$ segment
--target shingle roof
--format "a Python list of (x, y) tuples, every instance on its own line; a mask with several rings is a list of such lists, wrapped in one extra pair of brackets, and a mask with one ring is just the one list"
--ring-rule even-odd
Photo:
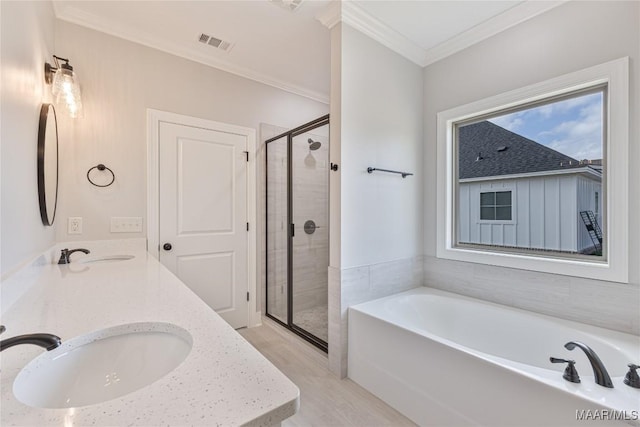
[[(580, 166), (577, 160), (487, 121), (476, 123), (459, 127), (459, 179), (527, 173), (571, 168)], [(479, 156), (482, 160), (477, 160)]]

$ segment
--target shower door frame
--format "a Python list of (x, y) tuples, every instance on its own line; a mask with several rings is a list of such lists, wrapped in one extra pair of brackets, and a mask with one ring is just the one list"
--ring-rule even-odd
[[(280, 134), (265, 141), (265, 265), (265, 315), (279, 324), (288, 329), (322, 350), (328, 353), (328, 343), (306, 330), (293, 323), (293, 239), (294, 235), (293, 222), (293, 164), (292, 160), (293, 148), (293, 138), (299, 135), (325, 125), (330, 125), (329, 114), (328, 114)], [(268, 183), (268, 153), (267, 144), (281, 139), (287, 136), (287, 253), (287, 304), (286, 323), (269, 313), (269, 304), (268, 293), (269, 282), (268, 226), (268, 194), (269, 190)]]

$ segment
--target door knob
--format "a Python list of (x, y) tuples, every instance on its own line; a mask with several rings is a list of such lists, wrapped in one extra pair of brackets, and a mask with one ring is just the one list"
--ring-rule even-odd
[(163, 245), (163, 249), (166, 251), (170, 251), (172, 249), (172, 245), (170, 243), (166, 243)]

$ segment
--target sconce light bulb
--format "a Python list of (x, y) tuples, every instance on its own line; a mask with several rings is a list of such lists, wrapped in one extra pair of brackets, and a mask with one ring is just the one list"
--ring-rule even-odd
[(48, 63), (45, 63), (45, 82), (52, 85), (51, 92), (57, 105), (66, 110), (72, 118), (82, 117), (83, 113), (80, 86), (76, 75), (68, 59), (62, 58), (54, 55), (55, 67)]
[(53, 79), (52, 93), (54, 96), (58, 105), (62, 106), (72, 118), (80, 117), (82, 113), (82, 109), (81, 92), (77, 78), (74, 72), (67, 69), (60, 68), (56, 72)]

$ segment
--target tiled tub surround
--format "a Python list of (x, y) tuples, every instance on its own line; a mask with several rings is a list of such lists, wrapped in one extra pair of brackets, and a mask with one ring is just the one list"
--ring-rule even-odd
[(423, 256), (404, 259), (357, 267), (340, 270), (329, 266), (329, 366), (332, 372), (342, 378), (347, 377), (348, 310), (350, 306), (380, 298), (422, 286), (423, 282)]
[[(577, 419), (576, 410), (601, 410), (605, 408), (620, 411), (630, 425), (639, 426), (640, 391), (622, 383), (628, 364), (640, 357), (640, 337), (485, 302), (424, 287), (354, 306), (349, 309), (349, 377), (394, 407), (420, 425), (487, 425), (556, 426), (583, 425), (586, 421)], [(596, 351), (609, 372), (614, 388), (606, 388), (596, 384), (589, 361), (582, 351), (564, 349), (564, 344), (573, 340), (584, 342)], [(582, 383), (572, 383), (562, 379), (564, 364), (550, 364), (549, 356), (575, 360)], [(597, 424), (617, 425), (623, 424), (608, 420)]]
[(636, 284), (622, 284), (470, 263), (446, 260), (428, 256), (341, 270), (329, 267), (329, 362), (332, 372), (344, 378), (347, 374), (348, 315), (347, 311), (349, 306), (383, 297), (421, 286), (425, 286), (500, 304), (635, 335), (640, 335), (640, 287)]
[(2, 408), (0, 425), (16, 425), (276, 425), (296, 412), (299, 404), (299, 389), (153, 257), (147, 254), (143, 244), (119, 247), (112, 241), (108, 250), (100, 248), (101, 242), (76, 242), (70, 247), (86, 247), (92, 250), (91, 256), (102, 254), (133, 254), (135, 259), (117, 262), (86, 264), (79, 262), (84, 255), (75, 252), (69, 265), (46, 263), (60, 253), (52, 251), (2, 283), (2, 296), (14, 292), (13, 305), (3, 308), (2, 323), (8, 327), (2, 338), (28, 333), (45, 332), (59, 335), (64, 342), (75, 337), (106, 328), (134, 322), (167, 322), (189, 331), (193, 340), (193, 347), (184, 362), (166, 376), (142, 389), (103, 403), (70, 409), (41, 409), (24, 405), (13, 396), (12, 387), (16, 376), (25, 365), (43, 352), (40, 348), (29, 345), (17, 346), (2, 352), (1, 400)]
[(636, 335), (640, 335), (640, 286), (634, 283), (624, 284), (515, 269), (441, 259), (427, 256), (424, 260), (424, 281), (426, 286), (552, 316)]

